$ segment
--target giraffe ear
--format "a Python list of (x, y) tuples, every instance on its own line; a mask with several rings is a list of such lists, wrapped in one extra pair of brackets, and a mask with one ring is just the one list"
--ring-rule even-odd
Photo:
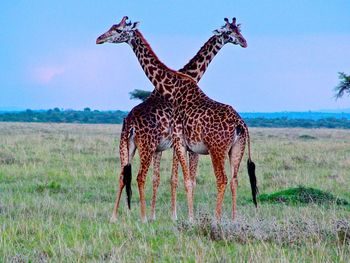
[(213, 34), (218, 36), (219, 35), (222, 33), (217, 29), (215, 30), (213, 30)]
[(133, 30), (137, 29), (140, 23), (141, 22), (134, 22), (132, 25), (131, 29)]

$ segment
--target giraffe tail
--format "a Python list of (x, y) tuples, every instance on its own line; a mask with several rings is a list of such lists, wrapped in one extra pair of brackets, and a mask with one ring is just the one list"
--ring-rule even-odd
[(128, 208), (131, 209), (131, 200), (132, 194), (131, 185), (132, 173), (131, 164), (127, 164), (123, 169), (123, 182), (126, 188), (127, 200)]
[(255, 206), (256, 208), (257, 206), (257, 195), (259, 192), (257, 185), (257, 179), (255, 173), (255, 164), (252, 160), (251, 157), (250, 138), (248, 128), (249, 127), (245, 126), (246, 134), (247, 134), (248, 146), (248, 157), (247, 166), (250, 183), (251, 187), (253, 202)]
[[(130, 134), (130, 128), (128, 124), (126, 119), (124, 119), (122, 129), (120, 143), (120, 157), (122, 165), (122, 167), (123, 183), (126, 189), (127, 200), (127, 204), (129, 209), (131, 208), (131, 203), (132, 191), (131, 187), (132, 175), (132, 169), (130, 161), (129, 145), (129, 141), (130, 137), (134, 134)], [(122, 164), (126, 163), (126, 165)]]

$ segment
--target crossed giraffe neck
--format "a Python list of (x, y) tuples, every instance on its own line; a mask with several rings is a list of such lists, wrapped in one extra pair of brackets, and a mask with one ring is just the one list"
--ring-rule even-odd
[[(185, 74), (177, 72), (169, 68), (162, 63), (158, 58), (148, 43), (139, 31), (135, 29), (134, 35), (128, 43), (132, 48), (140, 63), (146, 75), (152, 83), (159, 94), (172, 103), (176, 103), (177, 100), (181, 98), (181, 93), (180, 89), (184, 87), (196, 87), (199, 92), (204, 96), (205, 96), (203, 92), (197, 87), (196, 82), (193, 78)], [(198, 79), (200, 79), (203, 73), (198, 74)], [(193, 76), (197, 70), (196, 70), (195, 68), (192, 72)]]
[[(225, 44), (229, 43), (223, 35), (214, 35), (209, 38), (192, 59), (182, 68), (177, 71), (187, 75), (191, 77), (198, 83), (201, 79), (206, 71), (210, 63)], [(151, 94), (151, 96), (157, 96), (162, 98), (162, 95), (155, 89)]]
[(214, 35), (206, 42), (192, 59), (181, 69), (178, 71), (186, 74), (190, 76), (197, 82), (199, 82), (204, 74), (208, 66), (213, 59), (223, 46), (228, 42), (221, 36)]

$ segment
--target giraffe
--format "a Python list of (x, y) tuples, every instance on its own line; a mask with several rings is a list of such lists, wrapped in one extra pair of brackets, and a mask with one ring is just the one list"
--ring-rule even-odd
[[(140, 159), (147, 159), (153, 155), (153, 192), (151, 204), (151, 219), (155, 221), (155, 209), (157, 190), (159, 186), (160, 178), (160, 162), (162, 151), (170, 148), (171, 143), (167, 138), (171, 137), (169, 128), (170, 122), (170, 113), (172, 113), (172, 109), (168, 102), (164, 100), (155, 89), (145, 101), (133, 108), (127, 116), (122, 129), (122, 138), (126, 141), (120, 142), (120, 154), (121, 162), (125, 163), (127, 156), (122, 155), (128, 152), (127, 148), (131, 144), (135, 145), (135, 149), (139, 148)], [(213, 31), (214, 35), (207, 41), (190, 61), (182, 68), (179, 71), (191, 76), (196, 82), (200, 81), (208, 66), (217, 53), (225, 44), (230, 43), (243, 45), (247, 44), (244, 38), (237, 39), (234, 34), (236, 28), (225, 18), (225, 26)], [(171, 180), (171, 207), (173, 220), (177, 220), (176, 207), (176, 196), (178, 163), (175, 154), (174, 157)], [(189, 151), (190, 175), (194, 189), (195, 186), (195, 179), (198, 162), (198, 154)], [(118, 194), (116, 202), (110, 221), (115, 223), (117, 216), (117, 209), (119, 205), (119, 201)], [(131, 138), (125, 135), (132, 129), (136, 135)], [(140, 167), (141, 171), (147, 172), (148, 167)], [(149, 161), (142, 163), (147, 166)], [(123, 183), (119, 187), (124, 188)], [(132, 159), (134, 152), (133, 152), (130, 159)], [(122, 180), (123, 175), (119, 176)], [(121, 169), (123, 172), (124, 165)], [(128, 203), (130, 206), (130, 199)]]
[[(139, 23), (126, 22), (128, 18), (124, 17), (119, 24), (113, 25), (108, 31), (97, 38), (96, 43), (101, 44), (106, 42), (115, 43), (121, 43), (125, 42), (130, 45), (139, 61), (146, 75), (159, 93), (171, 106), (173, 110), (171, 117), (171, 139), (174, 150), (183, 170), (184, 181), (187, 197), (189, 221), (193, 221), (193, 205), (192, 184), (185, 156), (187, 150), (199, 154), (210, 154), (217, 183), (217, 191), (216, 218), (220, 220), (224, 193), (227, 183), (227, 179), (224, 168), (225, 156), (229, 156), (231, 171), (232, 213), (232, 218), (235, 218), (236, 202), (237, 173), (245, 148), (246, 141), (248, 141), (248, 172), (250, 179), (254, 203), (256, 204), (257, 187), (255, 173), (255, 164), (251, 161), (249, 132), (247, 126), (234, 109), (230, 106), (215, 101), (206, 96), (198, 86), (196, 81), (188, 75), (173, 70), (164, 65), (158, 58), (137, 27)], [(145, 197), (144, 193), (145, 171), (139, 171), (137, 178), (141, 207), (141, 218), (145, 220)], [(128, 163), (124, 163), (123, 176), (120, 180), (120, 185), (125, 185), (130, 197), (130, 189), (128, 190), (131, 168)], [(236, 26), (237, 38), (238, 40), (241, 36), (235, 17), (232, 22), (232, 26)], [(128, 133), (128, 138), (133, 138), (135, 132), (131, 129)], [(130, 146), (128, 158), (135, 150), (135, 146)], [(119, 203), (121, 188), (117, 197), (117, 203)], [(145, 161), (141, 159), (141, 164)], [(246, 42), (243, 47), (247, 46)]]

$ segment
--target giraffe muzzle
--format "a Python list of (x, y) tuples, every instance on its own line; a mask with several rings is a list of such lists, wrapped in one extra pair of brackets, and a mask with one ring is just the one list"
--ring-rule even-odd
[(103, 35), (101, 36), (96, 39), (96, 44), (103, 44), (105, 41), (105, 39)]

